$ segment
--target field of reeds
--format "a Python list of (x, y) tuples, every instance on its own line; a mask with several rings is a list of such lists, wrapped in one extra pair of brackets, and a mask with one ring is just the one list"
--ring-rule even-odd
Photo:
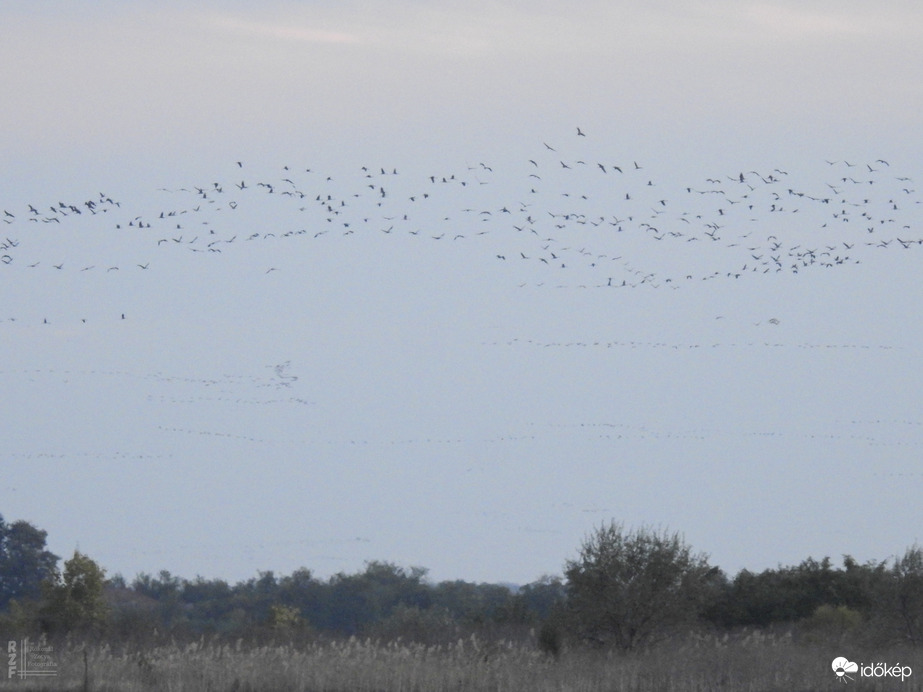
[[(836, 656), (859, 653), (838, 650), (836, 646), (796, 643), (791, 637), (753, 633), (733, 638), (702, 636), (638, 653), (610, 653), (582, 650), (564, 651), (556, 659), (526, 645), (509, 642), (484, 643), (473, 636), (448, 645), (429, 645), (353, 639), (296, 645), (279, 643), (261, 646), (201, 640), (185, 645), (175, 643), (139, 650), (122, 649), (112, 644), (85, 647), (71, 642), (55, 649), (56, 678), (3, 680), (0, 689), (32, 690), (163, 691), (254, 691), (285, 690), (309, 692), (437, 692), (485, 691), (534, 692), (692, 692), (716, 690), (761, 691), (845, 689), (856, 690), (922, 690), (923, 686), (911, 676), (906, 681), (854, 679), (845, 688), (830, 667)], [(871, 653), (866, 659), (912, 665), (913, 651)]]

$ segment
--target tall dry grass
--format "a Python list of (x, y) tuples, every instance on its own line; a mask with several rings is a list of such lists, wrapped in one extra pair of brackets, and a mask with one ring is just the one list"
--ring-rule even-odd
[[(736, 637), (699, 636), (644, 652), (619, 654), (580, 650), (566, 651), (555, 660), (529, 646), (507, 642), (489, 644), (472, 637), (442, 646), (352, 639), (295, 646), (291, 644), (251, 646), (201, 640), (187, 645), (171, 644), (143, 650), (120, 650), (110, 644), (88, 649), (72, 644), (56, 651), (58, 677), (52, 680), (3, 680), (0, 689), (33, 690), (45, 689), (144, 692), (151, 690), (202, 692), (208, 691), (395, 692), (701, 692), (719, 690), (749, 692), (840, 689), (829, 663), (838, 655), (857, 656), (860, 652), (840, 651), (837, 646), (797, 643), (787, 636), (772, 636), (756, 632)], [(923, 668), (916, 668), (921, 680), (870, 682), (859, 680), (849, 685), (850, 690), (922, 690)], [(866, 659), (913, 665), (912, 652), (862, 652)]]

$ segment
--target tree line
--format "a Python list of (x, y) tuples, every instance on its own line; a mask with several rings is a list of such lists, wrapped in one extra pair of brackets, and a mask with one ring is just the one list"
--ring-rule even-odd
[(785, 629), (797, 636), (887, 644), (899, 642), (916, 646), (923, 641), (923, 549), (915, 544), (898, 557), (861, 563), (846, 554), (838, 566), (827, 557), (755, 572), (744, 569), (732, 577), (692, 550), (679, 533), (645, 527), (630, 530), (615, 522), (600, 525), (585, 538), (575, 558), (565, 561), (563, 577), (547, 576), (523, 586), (455, 581), (430, 582), (425, 569), (372, 560), (359, 572), (320, 579), (305, 567), (283, 576), (267, 571), (233, 585), (222, 579), (183, 578), (162, 570), (156, 575), (141, 573), (130, 582), (120, 575), (109, 577), (93, 559), (77, 551), (59, 567), (60, 558), (46, 549), (47, 533), (22, 520), (8, 524), (0, 515), (0, 630), (15, 636), (79, 636), (147, 645), (167, 638), (183, 640), (205, 636), (249, 641), (312, 640), (321, 637), (356, 637), (436, 644), (475, 634), (484, 639), (530, 641), (551, 656), (573, 646), (633, 650), (694, 632), (735, 633), (745, 629)]

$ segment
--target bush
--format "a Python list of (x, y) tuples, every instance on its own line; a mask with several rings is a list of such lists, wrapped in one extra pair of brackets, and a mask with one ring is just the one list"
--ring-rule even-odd
[(584, 541), (578, 559), (566, 564), (569, 620), (577, 636), (585, 641), (626, 650), (647, 645), (671, 635), (695, 622), (706, 603), (710, 582), (721, 575), (719, 571), (708, 566), (706, 556), (693, 554), (678, 533), (658, 532), (647, 527), (626, 533), (620, 524), (613, 522), (599, 528)]
[(856, 631), (863, 622), (862, 615), (857, 611), (846, 606), (835, 606), (826, 604), (818, 607), (811, 617), (802, 621), (801, 626), (807, 641), (822, 643), (830, 643), (843, 642), (847, 636)]

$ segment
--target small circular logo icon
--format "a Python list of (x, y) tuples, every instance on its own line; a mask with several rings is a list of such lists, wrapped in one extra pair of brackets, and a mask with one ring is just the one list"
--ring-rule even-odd
[(847, 673), (854, 673), (858, 672), (858, 664), (850, 661), (844, 657), (837, 657), (832, 662), (832, 669), (840, 680), (845, 683), (847, 680), (853, 680), (854, 678), (850, 677)]

